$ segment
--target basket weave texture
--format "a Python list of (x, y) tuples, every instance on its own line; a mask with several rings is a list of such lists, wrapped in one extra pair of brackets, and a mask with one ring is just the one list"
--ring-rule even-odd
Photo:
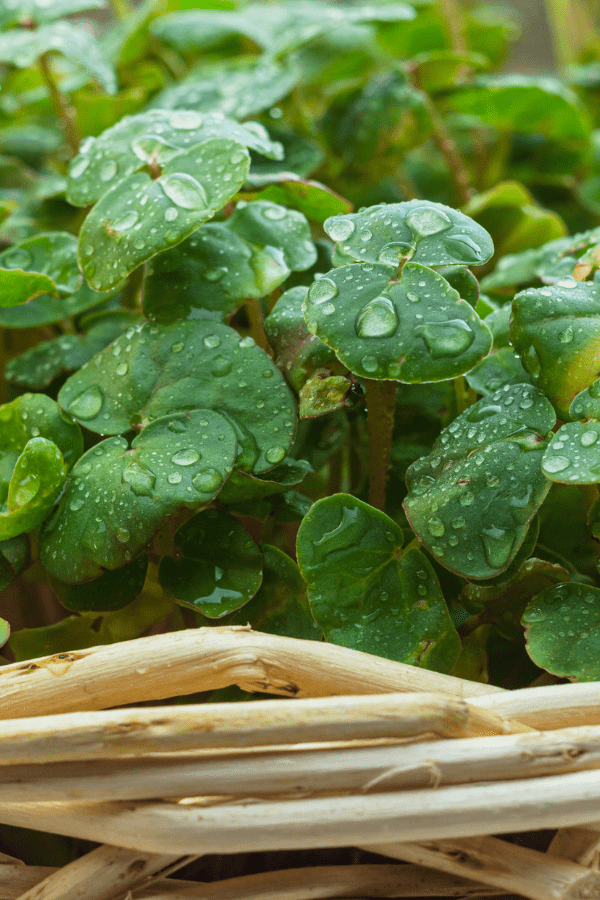
[[(516, 894), (536, 900), (600, 900), (600, 683), (553, 685), (510, 692), (334, 646), (228, 627), (194, 629), (3, 666), (0, 675), (0, 822), (99, 842), (101, 846), (62, 869), (33, 868), (0, 853), (0, 900), (201, 900), (313, 900), (337, 897), (466, 897)], [(350, 846), (377, 853), (390, 863), (292, 869), (202, 884), (165, 877), (202, 855)], [(168, 705), (119, 709), (124, 705), (178, 697), (232, 685), (289, 698), (247, 703)], [(556, 831), (546, 854), (494, 836), (541, 829)]]

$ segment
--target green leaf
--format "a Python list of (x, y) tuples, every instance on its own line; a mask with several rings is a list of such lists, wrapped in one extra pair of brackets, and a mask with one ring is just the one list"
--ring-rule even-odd
[(148, 558), (144, 553), (115, 571), (107, 570), (98, 578), (78, 584), (68, 584), (55, 578), (50, 581), (61, 604), (67, 609), (80, 612), (104, 612), (122, 609), (140, 594), (144, 585), (148, 564)]
[(292, 450), (294, 458), (306, 460), (317, 473), (330, 458), (330, 457), (345, 445), (349, 436), (349, 424), (347, 414), (340, 410), (328, 416), (315, 419), (299, 421), (297, 437)]
[(134, 173), (115, 183), (102, 197), (84, 221), (79, 237), (79, 260), (84, 274), (92, 287), (99, 290), (107, 290), (119, 283), (138, 266), (156, 254), (181, 241), (224, 206), (245, 181), (249, 165), (247, 149), (232, 141), (216, 138), (177, 154), (163, 164), (161, 175), (154, 179), (146, 172)]
[(267, 497), (286, 492), (289, 488), (299, 486), (306, 476), (312, 473), (313, 469), (307, 461), (302, 459), (298, 460), (288, 457), (262, 477), (249, 474), (238, 469), (234, 471), (224, 486), (219, 498), (221, 502), (230, 503), (237, 503), (241, 501)]
[(126, 440), (119, 437), (105, 440), (84, 454), (74, 468), (56, 512), (46, 524), (40, 538), (40, 558), (49, 574), (65, 582), (79, 582), (100, 576), (103, 569), (117, 569), (130, 561), (146, 546), (165, 519), (183, 508), (194, 508), (207, 503), (216, 495), (232, 469), (236, 450), (235, 432), (227, 420), (211, 410), (198, 409), (157, 419), (145, 428), (129, 447)]
[(596, 534), (595, 521), (597, 513), (595, 505), (589, 510), (589, 498), (579, 486), (553, 484), (550, 492), (540, 511), (540, 533), (535, 555), (562, 565), (577, 576), (580, 572), (594, 578), (597, 574), (597, 567), (600, 556), (600, 543), (592, 537)]
[(451, 94), (449, 100), (452, 108), (458, 112), (483, 119), (488, 127), (524, 133), (543, 134), (550, 138), (561, 140), (568, 139), (586, 139), (590, 129), (590, 123), (588, 113), (576, 94), (556, 78), (545, 76), (512, 74), (480, 76), (473, 85)]
[(330, 272), (311, 286), (304, 304), (304, 313), (309, 330), (334, 349), (340, 361), (356, 374), (366, 378), (389, 379), (405, 382), (430, 382), (444, 380), (467, 372), (490, 351), (492, 343), (491, 334), (468, 303), (462, 300), (444, 278), (425, 266), (409, 262), (403, 267), (400, 282), (395, 281), (396, 272), (388, 265), (365, 263), (344, 266)]
[(76, 251), (78, 241), (71, 235), (60, 231), (31, 238), (14, 245), (0, 254), (0, 307), (9, 307), (19, 305), (31, 300), (40, 295), (50, 293), (57, 297), (75, 293), (80, 285), (81, 277), (78, 269)]
[(407, 474), (408, 495), (404, 505), (408, 521), (421, 541), (443, 566), (468, 578), (477, 579), (491, 578), (507, 569), (525, 539), (531, 521), (550, 489), (550, 483), (540, 471), (546, 436), (555, 423), (555, 414), (550, 404), (539, 391), (527, 385), (506, 386), (473, 405), (444, 430), (434, 445), (432, 454), (412, 465)]
[(264, 127), (256, 122), (241, 124), (221, 113), (199, 113), (192, 109), (172, 111), (160, 109), (150, 109), (136, 115), (127, 116), (95, 138), (88, 138), (82, 145), (78, 155), (70, 162), (67, 194), (67, 198), (74, 206), (87, 206), (97, 201), (115, 183), (148, 166), (162, 167), (181, 151), (188, 150), (207, 140), (217, 138), (227, 139), (264, 155), (277, 159), (283, 158), (283, 147), (276, 141), (272, 141)]
[(199, 112), (209, 112), (220, 111), (226, 115), (239, 119), (268, 110), (290, 92), (300, 79), (300, 72), (288, 63), (281, 64), (268, 58), (251, 56), (230, 60), (224, 60), (212, 65), (204, 65), (192, 71), (187, 79), (163, 91), (153, 98), (152, 105), (164, 109), (193, 109)]
[(494, 248), (490, 236), (482, 227), (460, 212), (447, 206), (429, 201), (413, 200), (403, 203), (381, 204), (353, 214), (333, 217), (325, 222), (324, 227), (328, 235), (339, 244), (343, 253), (361, 262), (378, 262), (397, 267), (401, 261), (407, 259), (425, 266), (460, 265), (481, 265), (491, 258)]
[(600, 588), (574, 583), (569, 583), (546, 589), (529, 603), (522, 617), (522, 622), (526, 629), (527, 651), (532, 660), (539, 666), (556, 675), (568, 678), (575, 682), (600, 681), (600, 629), (597, 624), (600, 617)]
[(544, 455), (542, 466), (545, 475), (554, 482), (575, 484), (591, 484), (600, 483), (600, 457), (598, 441), (600, 437), (600, 421), (590, 423), (573, 422), (563, 425), (555, 434)]
[(362, 398), (362, 391), (355, 381), (348, 375), (341, 376), (328, 374), (326, 369), (307, 380), (300, 391), (299, 396), (299, 415), (300, 419), (312, 418), (329, 414), (339, 409), (351, 408)]
[(137, 323), (137, 315), (120, 314), (102, 319), (91, 327), (85, 335), (74, 335), (66, 334), (52, 340), (39, 344), (9, 361), (6, 366), (5, 377), (8, 382), (38, 390), (44, 389), (61, 374), (76, 371), (127, 329), (131, 325)]
[(0, 541), (0, 592), (10, 585), (25, 567), (29, 558), (29, 542), (27, 537), (23, 535), (4, 541)]
[(271, 346), (275, 352), (277, 366), (284, 373), (293, 387), (299, 391), (311, 373), (323, 366), (336, 362), (337, 358), (332, 349), (308, 331), (302, 308), (308, 289), (302, 285), (285, 291), (277, 301), (271, 312), (264, 321), (264, 327)]
[(108, 93), (115, 93), (117, 89), (116, 77), (113, 69), (102, 53), (101, 49), (88, 29), (80, 25), (65, 21), (46, 23), (35, 29), (14, 29), (0, 34), (0, 61), (14, 65), (20, 68), (32, 67), (42, 55), (48, 52), (60, 52), (70, 61), (78, 64), (103, 86)]
[(9, 469), (30, 439), (40, 437), (46, 438), (58, 446), (67, 465), (70, 469), (83, 452), (83, 439), (79, 427), (63, 414), (56, 402), (44, 394), (28, 394), (20, 396), (10, 403), (0, 406), (0, 456), (2, 460), (0, 471), (4, 475), (7, 457), (11, 458)]
[(257, 201), (268, 200), (299, 211), (312, 221), (322, 223), (329, 217), (350, 212), (353, 206), (345, 198), (318, 182), (301, 178), (289, 172), (273, 179), (256, 197)]
[(4, 645), (7, 641), (10, 635), (10, 627), (9, 623), (5, 620), (0, 618), (0, 647)]
[(172, 13), (157, 20), (153, 25), (153, 30), (161, 39), (184, 51), (206, 47), (207, 35), (243, 34), (273, 55), (287, 53), (349, 22), (393, 22), (413, 19), (415, 13), (411, 6), (404, 3), (392, 3), (384, 6), (370, 5), (351, 7), (341, 10), (337, 5), (311, 0), (292, 0), (281, 6), (253, 3), (238, 11), (223, 12), (219, 10), (197, 10)]
[(505, 385), (511, 385), (532, 383), (530, 376), (524, 369), (519, 356), (509, 347), (503, 347), (493, 352), (475, 366), (471, 371), (466, 374), (466, 379), (470, 387), (482, 395), (487, 396)]
[(188, 318), (191, 309), (197, 310), (196, 317), (225, 320), (247, 299), (263, 297), (281, 284), (292, 271), (302, 271), (311, 267), (317, 259), (317, 251), (312, 241), (308, 222), (301, 213), (267, 201), (256, 201), (251, 203), (239, 202), (235, 211), (226, 222), (206, 224), (179, 246), (156, 257), (149, 268), (145, 286), (144, 307), (147, 316), (157, 321), (166, 322), (179, 318)]
[(103, 616), (99, 627), (99, 620), (85, 616), (70, 616), (53, 625), (21, 630), (12, 634), (9, 645), (17, 661), (38, 658), (73, 650), (131, 640), (141, 636), (152, 625), (173, 611), (175, 605), (165, 596), (143, 595), (122, 609), (115, 612), (110, 612)]
[(159, 567), (159, 578), (163, 590), (183, 605), (193, 608), (210, 618), (219, 619), (242, 606), (255, 595), (262, 581), (262, 556), (258, 548), (240, 523), (232, 515), (211, 509), (199, 513), (183, 525), (174, 536), (177, 557), (163, 557)]
[(323, 633), (314, 620), (307, 598), (307, 586), (296, 563), (286, 553), (273, 546), (264, 543), (261, 547), (263, 555), (263, 577), (261, 585), (253, 598), (238, 611), (218, 623), (229, 626), (250, 624), (257, 631), (305, 640), (323, 640)]
[(45, 294), (34, 299), (21, 306), (4, 309), (0, 308), (0, 325), (10, 328), (20, 329), (29, 328), (57, 323), (104, 303), (111, 294), (104, 294), (93, 291), (84, 280), (78, 291), (70, 296), (58, 298)]
[(5, 2), (0, 13), (0, 27), (4, 28), (10, 25), (15, 25), (26, 18), (40, 24), (48, 22), (76, 13), (93, 9), (106, 9), (106, 0), (52, 0), (51, 4), (40, 0), (18, 0), (18, 2)]
[(204, 408), (218, 410), (232, 422), (238, 436), (239, 454), (236, 465), (257, 473), (270, 469), (284, 459), (295, 434), (295, 406), (293, 398), (282, 377), (269, 358), (250, 337), (242, 338), (228, 326), (213, 322), (191, 320), (171, 325), (144, 325), (129, 330), (68, 380), (58, 394), (61, 406), (93, 432), (104, 434), (120, 434), (178, 410)]
[(346, 494), (336, 494), (316, 502), (301, 524), (297, 540), (297, 556), (300, 569), (309, 587), (309, 601), (316, 621), (323, 629), (328, 641), (399, 661), (440, 671), (449, 671), (458, 656), (460, 641), (452, 623), (435, 573), (424, 554), (415, 548), (402, 552), (403, 537), (401, 529), (385, 514)]
[[(271, 138), (281, 144), (284, 149), (284, 158), (280, 160), (269, 159), (252, 153), (251, 169), (248, 178), (248, 184), (255, 188), (283, 180), (299, 178), (304, 180), (310, 175), (323, 163), (325, 156), (323, 148), (314, 141), (289, 130), (270, 124), (268, 130)], [(320, 185), (325, 191), (329, 189)]]
[(568, 410), (576, 395), (590, 385), (598, 376), (598, 355), (600, 351), (600, 285), (592, 283), (579, 283), (572, 276), (563, 278), (554, 285), (521, 291), (513, 300), (510, 338), (534, 384), (542, 390), (556, 407), (561, 418), (568, 419)]

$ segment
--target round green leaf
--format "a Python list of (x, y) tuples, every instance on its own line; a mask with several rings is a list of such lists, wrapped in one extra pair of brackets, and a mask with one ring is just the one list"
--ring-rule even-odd
[(582, 391), (576, 396), (571, 405), (569, 411), (570, 416), (574, 419), (580, 419), (600, 421), (600, 379), (596, 379), (589, 387)]
[(115, 73), (92, 34), (87, 28), (68, 21), (57, 21), (32, 29), (23, 28), (10, 30), (0, 35), (0, 61), (24, 68), (32, 67), (40, 56), (48, 52), (60, 52), (70, 61), (80, 65), (110, 93), (115, 93), (117, 89)]
[(35, 437), (29, 440), (18, 457), (8, 484), (0, 484), (3, 496), (0, 508), (0, 540), (7, 540), (29, 531), (39, 525), (50, 511), (60, 493), (66, 477), (67, 469), (59, 448), (51, 441), (41, 437)]
[(412, 200), (407, 202), (374, 206), (358, 213), (334, 217), (326, 220), (324, 227), (329, 236), (339, 244), (343, 253), (361, 262), (378, 262), (397, 267), (402, 260), (409, 259), (424, 266), (461, 265), (481, 265), (490, 259), (494, 250), (492, 240), (487, 231), (467, 216), (454, 209), (431, 201)]
[(19, 305), (45, 294), (52, 294), (57, 297), (76, 293), (82, 280), (77, 266), (77, 241), (70, 233), (56, 232), (36, 236), (16, 244), (0, 254), (0, 307), (9, 307)]
[(589, 386), (598, 377), (598, 356), (600, 352), (600, 285), (593, 283), (579, 283), (570, 275), (550, 286), (527, 289), (517, 294), (513, 301), (510, 339), (535, 385), (540, 388), (555, 405), (560, 416), (567, 420), (569, 408), (576, 395)]
[(262, 581), (262, 557), (258, 548), (239, 522), (229, 514), (212, 509), (199, 513), (183, 525), (175, 535), (174, 541), (178, 554), (176, 558), (164, 557), (161, 561), (159, 569), (160, 582), (165, 592), (184, 605), (196, 609), (209, 618), (219, 618), (241, 607), (255, 595)]
[(385, 514), (346, 494), (336, 494), (316, 502), (301, 523), (297, 540), (297, 556), (300, 569), (308, 584), (310, 605), (316, 620), (331, 642), (395, 660), (440, 671), (449, 671), (458, 656), (460, 641), (452, 623), (434, 570), (421, 551), (414, 549), (402, 552), (403, 537), (401, 529)]
[[(303, 179), (290, 172), (279, 176), (274, 176), (271, 181), (257, 196), (257, 200), (269, 200), (300, 211), (310, 220), (321, 223), (329, 217), (350, 212), (352, 207), (349, 201), (317, 181)], [(252, 181), (252, 172), (249, 179)]]
[(100, 293), (93, 291), (85, 281), (73, 295), (62, 298), (53, 297), (47, 294), (37, 297), (23, 305), (4, 309), (0, 308), (0, 325), (10, 328), (22, 329), (57, 323), (102, 304), (116, 292)]
[(240, 202), (233, 214), (225, 223), (208, 223), (175, 248), (157, 256), (150, 265), (145, 285), (144, 308), (147, 315), (157, 321), (173, 321), (177, 318), (187, 318), (192, 308), (199, 311), (195, 316), (225, 320), (247, 299), (263, 297), (281, 284), (291, 272), (309, 269), (316, 262), (317, 252), (311, 238), (309, 225), (303, 214), (264, 200), (251, 203)]
[(139, 595), (144, 585), (148, 564), (148, 558), (144, 553), (115, 571), (107, 570), (98, 578), (78, 584), (69, 584), (55, 579), (51, 580), (52, 587), (61, 603), (66, 609), (79, 612), (96, 612), (100, 613), (122, 609)]
[(211, 502), (232, 470), (236, 452), (235, 432), (227, 420), (211, 410), (197, 409), (157, 419), (145, 428), (129, 447), (127, 441), (121, 437), (105, 440), (84, 454), (74, 468), (56, 512), (46, 524), (40, 537), (40, 557), (48, 573), (64, 582), (80, 582), (99, 577), (104, 569), (116, 569), (131, 561), (148, 543), (166, 518), (183, 508), (193, 508)]
[(282, 377), (268, 356), (248, 337), (242, 338), (228, 326), (213, 322), (191, 320), (171, 325), (143, 325), (129, 330), (68, 380), (59, 393), (59, 402), (70, 414), (92, 431), (103, 434), (120, 434), (178, 410), (200, 408), (217, 409), (233, 423), (240, 444), (237, 465), (257, 473), (268, 470), (282, 461), (286, 455), (295, 434), (295, 406), (293, 398)]
[(88, 138), (82, 145), (78, 155), (70, 162), (67, 192), (67, 200), (75, 206), (88, 206), (97, 201), (116, 182), (149, 165), (162, 167), (177, 154), (212, 138), (225, 138), (269, 157), (279, 159), (283, 158), (283, 149), (279, 143), (271, 140), (265, 128), (257, 122), (241, 124), (219, 112), (199, 113), (192, 109), (172, 111), (160, 109), (151, 109), (132, 116), (126, 116), (99, 136)]
[(304, 312), (308, 329), (335, 350), (337, 356), (351, 371), (363, 377), (383, 380), (390, 379), (409, 383), (441, 381), (469, 371), (490, 351), (492, 343), (491, 334), (468, 303), (462, 300), (444, 278), (425, 266), (408, 262), (403, 268), (400, 282), (395, 281), (395, 271), (388, 265), (364, 263), (344, 266), (329, 273), (311, 285), (304, 304)]
[(600, 681), (600, 588), (574, 583), (565, 583), (545, 590), (534, 598), (528, 605), (522, 617), (522, 622), (526, 629), (527, 651), (532, 660), (539, 666), (554, 674), (577, 682)]
[(553, 437), (543, 457), (542, 468), (546, 477), (556, 482), (574, 484), (591, 484), (600, 483), (600, 422), (587, 423), (572, 422), (563, 425)]
[(263, 555), (263, 577), (261, 585), (253, 598), (238, 611), (233, 613), (221, 624), (230, 626), (250, 624), (254, 630), (266, 633), (292, 637), (304, 640), (323, 640), (323, 633), (314, 620), (307, 598), (307, 586), (296, 563), (286, 553), (273, 546), (264, 543), (261, 547)]
[(161, 168), (161, 175), (154, 179), (146, 172), (134, 173), (115, 183), (102, 197), (84, 221), (79, 238), (79, 258), (81, 267), (90, 285), (97, 290), (107, 290), (120, 282), (139, 265), (156, 254), (180, 242), (223, 207), (242, 185), (248, 173), (249, 157), (247, 149), (232, 141), (215, 138), (174, 155)]
[(444, 430), (434, 445), (432, 454), (413, 464), (407, 472), (408, 495), (404, 504), (407, 519), (421, 541), (443, 566), (468, 578), (477, 579), (491, 578), (508, 568), (526, 537), (530, 523), (550, 489), (550, 484), (541, 470), (546, 436), (555, 424), (555, 414), (548, 400), (531, 385), (507, 386), (469, 408)]
[(80, 428), (64, 415), (55, 401), (43, 394), (33, 394), (27, 393), (8, 404), (0, 406), (0, 482), (9, 478), (17, 458), (30, 440), (34, 438), (43, 437), (57, 446), (69, 468), (73, 465), (83, 451), (83, 440)]

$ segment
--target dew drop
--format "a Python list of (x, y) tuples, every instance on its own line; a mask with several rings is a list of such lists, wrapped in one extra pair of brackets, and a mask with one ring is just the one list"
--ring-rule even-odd
[(202, 117), (198, 112), (191, 110), (177, 110), (170, 115), (169, 123), (171, 127), (180, 130), (195, 130), (201, 127), (202, 123)]
[(132, 210), (127, 212), (113, 221), (108, 227), (115, 232), (125, 232), (132, 228), (139, 220), (139, 214)]
[(217, 490), (222, 483), (223, 479), (220, 473), (215, 468), (207, 468), (199, 471), (192, 479), (192, 483), (199, 492), (206, 493), (211, 493)]
[(268, 462), (274, 464), (281, 462), (286, 454), (285, 448), (281, 446), (277, 445), (268, 449), (265, 454), (265, 457)]
[(452, 226), (452, 222), (448, 216), (443, 212), (434, 208), (424, 206), (414, 208), (406, 218), (406, 221), (412, 231), (420, 236), (425, 236), (435, 234), (448, 229)]
[(203, 277), (208, 281), (212, 283), (215, 283), (221, 280), (228, 272), (227, 268), (223, 267), (216, 267), (214, 268), (208, 269), (203, 273)]
[(546, 613), (541, 610), (533, 608), (525, 612), (522, 616), (522, 621), (526, 624), (534, 624), (546, 621), (547, 616)]
[(179, 484), (182, 480), (182, 475), (177, 472), (173, 472), (168, 475), (167, 481), (172, 485)]
[(171, 351), (174, 353), (178, 353), (183, 351), (184, 349), (184, 343), (180, 342), (177, 342), (171, 345)]
[(535, 404), (532, 398), (528, 396), (522, 399), (519, 404), (519, 408), (523, 410), (531, 408)]
[(285, 208), (280, 206), (268, 206), (264, 211), (263, 215), (267, 219), (271, 221), (277, 221), (282, 219), (286, 217), (287, 213)]
[(482, 529), (481, 539), (483, 544), (485, 560), (491, 568), (496, 569), (503, 567), (509, 560), (516, 537), (516, 533), (493, 526), (490, 528)]
[(232, 364), (230, 360), (223, 356), (217, 356), (212, 363), (211, 374), (215, 377), (222, 377), (228, 375), (232, 369)]
[(463, 507), (467, 507), (473, 504), (475, 498), (473, 492), (467, 491), (460, 497), (459, 502)]
[(154, 474), (136, 462), (131, 462), (124, 470), (122, 476), (122, 481), (129, 485), (131, 489), (136, 496), (151, 496), (155, 485), (156, 479)]
[(324, 316), (329, 316), (335, 313), (336, 308), (333, 303), (327, 303), (322, 306), (321, 311)]
[(177, 206), (184, 209), (193, 210), (206, 209), (208, 205), (208, 201), (204, 189), (196, 179), (185, 173), (175, 173), (170, 175), (162, 176), (158, 181), (167, 198)]
[(364, 370), (369, 373), (374, 373), (378, 368), (378, 363), (376, 357), (369, 355), (362, 357), (361, 364)]
[(325, 229), (331, 238), (337, 242), (347, 240), (355, 232), (355, 226), (352, 220), (341, 217), (334, 218), (325, 225)]
[(452, 522), (452, 528), (458, 530), (465, 528), (466, 521), (463, 516), (455, 518)]
[(383, 247), (379, 253), (377, 258), (378, 262), (396, 267), (398, 267), (401, 261), (411, 257), (415, 250), (415, 246), (406, 242), (391, 242)]
[(574, 335), (573, 327), (569, 326), (567, 328), (558, 334), (558, 340), (562, 343), (566, 344), (572, 342)]
[(461, 320), (452, 320), (444, 323), (419, 325), (414, 332), (422, 338), (432, 358), (439, 359), (446, 357), (457, 357), (471, 346), (475, 338), (475, 334), (467, 324)]
[(176, 453), (171, 457), (171, 461), (175, 464), (181, 466), (188, 466), (192, 465), (200, 460), (201, 454), (197, 451), (193, 449), (185, 449)]
[(355, 326), (356, 332), (359, 338), (380, 337), (389, 337), (396, 333), (399, 322), (395, 307), (389, 297), (379, 296), (372, 300), (361, 310), (356, 319)]
[(416, 294), (412, 292), (408, 292), (407, 295), (407, 299), (412, 303), (419, 303), (421, 298)]
[(524, 362), (526, 368), (535, 380), (541, 375), (542, 368), (540, 359), (534, 346), (530, 345), (525, 355)]
[(582, 445), (587, 447), (593, 445), (597, 442), (598, 438), (598, 432), (594, 431), (588, 431), (581, 435), (580, 441)]
[(308, 294), (311, 301), (315, 303), (323, 303), (331, 300), (337, 296), (338, 292), (338, 287), (331, 279), (325, 278), (321, 278), (313, 283), (310, 288)]
[(69, 405), (68, 410), (74, 417), (85, 420), (90, 420), (96, 417), (101, 410), (104, 400), (104, 396), (99, 386), (95, 385), (80, 393)]
[(563, 456), (553, 456), (555, 457), (550, 457), (544, 461), (542, 465), (544, 470), (552, 474), (561, 472), (568, 468), (571, 465), (571, 461), (567, 458)]
[(99, 174), (100, 181), (107, 182), (113, 179), (117, 173), (117, 163), (113, 160), (106, 160), (101, 167)]
[(443, 242), (446, 249), (459, 263), (475, 263), (480, 261), (482, 252), (480, 247), (472, 238), (467, 235), (454, 235), (446, 238)]
[(117, 528), (115, 531), (115, 536), (117, 540), (121, 543), (125, 544), (130, 540), (131, 536), (130, 532), (124, 528)]
[(116, 374), (123, 376), (127, 374), (128, 370), (128, 364), (124, 362), (119, 364), (116, 368)]
[(428, 520), (427, 527), (430, 534), (435, 537), (442, 537), (445, 533), (445, 527), (443, 522), (439, 518), (433, 517)]
[(170, 222), (175, 220), (178, 216), (178, 210), (174, 207), (168, 207), (165, 211), (164, 216), (166, 221)]
[(218, 348), (221, 344), (221, 339), (215, 334), (211, 334), (206, 336), (203, 340), (204, 345), (208, 348), (213, 349)]
[(85, 156), (78, 156), (71, 164), (69, 170), (69, 176), (75, 179), (80, 178), (89, 166), (89, 158)]
[(69, 505), (69, 509), (74, 512), (78, 511), (83, 507), (85, 502), (82, 497), (76, 497), (70, 501)]

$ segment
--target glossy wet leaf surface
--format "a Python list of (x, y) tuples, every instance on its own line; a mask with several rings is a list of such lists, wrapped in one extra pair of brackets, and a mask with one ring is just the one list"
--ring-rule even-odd
[(84, 280), (80, 288), (72, 295), (64, 297), (56, 297), (46, 294), (41, 295), (21, 306), (4, 309), (0, 307), (0, 325), (11, 328), (22, 329), (58, 323), (69, 317), (91, 309), (105, 302), (112, 293), (104, 294), (92, 290)]
[(149, 165), (161, 167), (181, 151), (187, 150), (211, 138), (225, 138), (270, 157), (283, 158), (283, 149), (278, 142), (271, 140), (265, 128), (257, 122), (241, 124), (221, 113), (199, 113), (192, 109), (171, 111), (159, 109), (151, 109), (133, 116), (127, 116), (95, 138), (89, 138), (82, 146), (79, 153), (70, 163), (67, 193), (68, 201), (77, 206), (87, 206), (95, 202), (117, 182)]
[(218, 323), (193, 320), (172, 325), (144, 325), (128, 331), (67, 381), (60, 392), (59, 401), (63, 408), (89, 429), (102, 434), (120, 434), (177, 410), (200, 408), (214, 409), (224, 414), (235, 427), (239, 445), (236, 466), (258, 473), (271, 469), (284, 459), (295, 435), (295, 406), (293, 398), (282, 377), (270, 359), (249, 337), (241, 338), (233, 329)]
[(100, 576), (104, 569), (117, 569), (129, 562), (145, 547), (165, 518), (184, 508), (196, 508), (210, 502), (232, 470), (236, 452), (235, 432), (227, 420), (214, 411), (201, 409), (159, 418), (149, 425), (130, 444), (122, 437), (109, 438), (85, 453), (74, 468), (56, 512), (46, 525), (40, 537), (40, 556), (47, 571), (54, 577), (67, 582), (79, 582)]
[(556, 675), (568, 678), (575, 682), (600, 681), (600, 589), (587, 585), (569, 583), (546, 589), (530, 602), (522, 617), (526, 632), (528, 654), (537, 665)]
[(197, 316), (221, 320), (227, 319), (246, 299), (257, 299), (270, 293), (284, 281), (292, 271), (302, 271), (313, 265), (317, 257), (308, 222), (301, 213), (267, 201), (257, 201), (250, 203), (240, 203), (226, 222), (206, 224), (175, 248), (157, 256), (149, 266), (144, 295), (144, 310), (150, 318), (162, 322), (189, 317), (192, 308)]
[(174, 155), (161, 166), (161, 175), (153, 180), (147, 172), (134, 173), (113, 184), (101, 198), (84, 221), (79, 238), (79, 257), (81, 268), (91, 287), (97, 290), (107, 290), (118, 284), (139, 265), (156, 254), (180, 242), (223, 207), (242, 185), (248, 172), (249, 156), (246, 148), (230, 140), (215, 138)]
[(489, 395), (505, 385), (511, 385), (532, 383), (531, 377), (524, 369), (520, 358), (511, 347), (502, 347), (491, 353), (466, 374), (466, 379), (470, 387), (484, 396)]
[(352, 208), (351, 204), (343, 197), (316, 181), (304, 179), (289, 173), (273, 179), (257, 196), (257, 200), (268, 200), (302, 212), (311, 221), (322, 223), (329, 217), (350, 212)]
[(343, 253), (358, 261), (383, 263), (397, 267), (404, 258), (428, 266), (456, 265), (481, 265), (489, 260), (493, 253), (493, 243), (488, 233), (478, 224), (455, 209), (429, 201), (413, 200), (408, 202), (375, 206), (354, 214), (334, 217), (326, 221), (324, 227), (329, 236), (338, 243)]
[(56, 232), (37, 236), (15, 244), (0, 254), (0, 307), (8, 307), (20, 305), (44, 294), (50, 294), (56, 297), (74, 294), (82, 283), (77, 264), (77, 241), (71, 234)]
[(311, 466), (306, 460), (287, 457), (278, 465), (261, 476), (251, 474), (238, 469), (234, 471), (226, 483), (220, 495), (220, 501), (227, 503), (236, 503), (246, 500), (263, 498), (286, 492), (291, 488), (299, 486), (307, 475), (311, 474), (313, 470)]
[(479, 401), (459, 416), (436, 440), (431, 455), (416, 462), (406, 473), (409, 492), (404, 505), (409, 523), (421, 541), (443, 566), (468, 578), (483, 579), (492, 577), (507, 569), (525, 539), (530, 522), (549, 491), (550, 485), (541, 468), (546, 436), (555, 423), (555, 414), (548, 400), (536, 389), (526, 384), (504, 388)]
[(561, 418), (569, 419), (569, 406), (577, 394), (586, 388), (597, 378), (600, 347), (600, 285), (592, 283), (578, 283), (571, 275), (549, 286), (521, 291), (513, 300), (510, 333), (511, 341), (536, 386), (542, 390), (555, 405)]
[(4, 28), (10, 25), (14, 25), (24, 18), (29, 18), (39, 24), (57, 19), (70, 14), (93, 9), (101, 9), (106, 7), (106, 0), (54, 0), (50, 3), (39, 0), (13, 0), (13, 2), (5, 2), (0, 13), (0, 27)]
[(460, 642), (451, 621), (437, 578), (431, 565), (421, 550), (413, 549), (402, 552), (403, 537), (401, 529), (388, 516), (347, 494), (336, 494), (316, 502), (301, 524), (297, 540), (298, 563), (309, 588), (309, 601), (316, 621), (323, 629), (328, 641), (388, 658), (440, 671), (449, 671), (458, 655)]
[(305, 640), (323, 640), (323, 633), (314, 620), (307, 598), (307, 586), (296, 563), (285, 553), (276, 547), (264, 543), (260, 548), (263, 556), (263, 576), (261, 585), (253, 598), (238, 611), (233, 613), (218, 624), (227, 625), (242, 625), (251, 624), (255, 631), (292, 637)]
[(553, 437), (544, 455), (542, 466), (545, 476), (554, 481), (569, 484), (591, 484), (600, 483), (600, 421), (593, 422), (571, 422), (563, 425)]
[(339, 409), (350, 408), (355, 405), (362, 397), (362, 391), (348, 376), (330, 375), (325, 372), (314, 376), (308, 380), (302, 388), (299, 395), (299, 419), (311, 418), (329, 414)]
[(219, 619), (242, 606), (255, 595), (262, 581), (262, 556), (257, 546), (239, 522), (229, 514), (212, 509), (199, 513), (183, 525), (175, 535), (176, 558), (164, 557), (161, 561), (159, 569), (160, 583), (166, 593), (181, 603), (197, 610), (207, 617)]
[(81, 66), (110, 93), (115, 93), (117, 88), (115, 72), (88, 29), (69, 21), (60, 21), (42, 25), (35, 29), (14, 29), (0, 34), (0, 61), (24, 68), (32, 67), (39, 57), (48, 51), (57, 51), (63, 54), (68, 60)]
[(64, 415), (55, 401), (46, 395), (26, 393), (8, 404), (0, 406), (0, 471), (3, 478), (10, 472), (20, 453), (31, 439), (42, 437), (57, 446), (70, 469), (83, 451), (83, 441), (80, 428)]
[(337, 356), (351, 371), (363, 377), (411, 382), (427, 382), (444, 380), (468, 371), (488, 353), (492, 344), (491, 334), (468, 303), (462, 300), (444, 278), (425, 266), (408, 262), (404, 267), (398, 284), (392, 266), (365, 263), (342, 266), (311, 284), (303, 307), (308, 329), (335, 350)]
[(143, 588), (148, 566), (148, 558), (144, 553), (140, 556), (116, 570), (107, 570), (98, 578), (78, 584), (69, 584), (55, 579), (51, 580), (52, 587), (61, 603), (67, 609), (79, 612), (108, 612), (122, 609), (138, 596)]

